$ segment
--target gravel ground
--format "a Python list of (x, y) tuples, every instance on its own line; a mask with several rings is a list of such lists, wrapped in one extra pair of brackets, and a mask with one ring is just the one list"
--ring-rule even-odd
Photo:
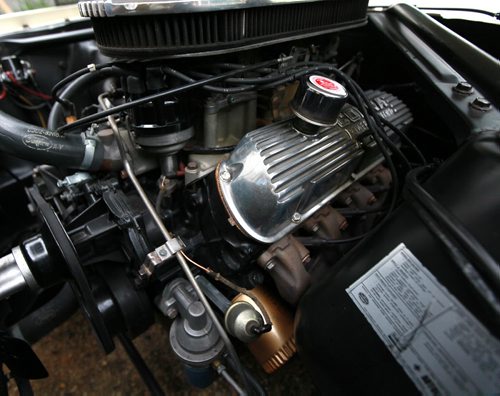
[[(34, 350), (45, 365), (50, 375), (47, 379), (32, 381), (35, 395), (66, 395), (147, 395), (148, 393), (135, 369), (119, 343), (115, 351), (106, 356), (97, 343), (88, 323), (81, 313), (77, 313), (72, 318), (34, 346)], [(196, 390), (186, 383), (181, 366), (171, 350), (168, 341), (168, 323), (156, 324), (133, 341), (167, 395), (224, 395), (235, 394), (220, 378), (210, 387), (204, 390)], [(270, 395), (310, 395), (316, 393), (309, 377), (299, 359), (294, 358), (283, 368), (271, 376), (266, 375), (256, 364), (244, 346), (239, 351), (242, 356), (243, 363), (255, 373)], [(17, 392), (11, 392), (14, 396)]]

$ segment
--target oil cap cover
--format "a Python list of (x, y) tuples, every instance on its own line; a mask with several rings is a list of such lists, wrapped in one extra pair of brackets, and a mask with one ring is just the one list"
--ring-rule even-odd
[(292, 110), (297, 117), (311, 124), (318, 126), (330, 126), (335, 124), (338, 116), (347, 99), (348, 95), (347, 91), (343, 85), (336, 81), (327, 77), (319, 75), (310, 75), (301, 81), (291, 105)]

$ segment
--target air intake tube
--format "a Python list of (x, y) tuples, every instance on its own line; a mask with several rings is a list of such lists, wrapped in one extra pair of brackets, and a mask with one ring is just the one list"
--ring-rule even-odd
[(61, 135), (56, 132), (26, 123), (0, 111), (0, 150), (30, 161), (64, 167), (68, 168), (94, 170), (100, 169), (103, 162), (104, 152), (103, 146), (98, 138), (81, 134), (73, 134)]

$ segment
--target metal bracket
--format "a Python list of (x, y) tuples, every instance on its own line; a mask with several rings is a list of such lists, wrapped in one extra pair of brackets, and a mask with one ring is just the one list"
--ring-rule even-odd
[(185, 244), (183, 242), (180, 238), (174, 238), (161, 245), (147, 255), (144, 262), (141, 266), (139, 270), (139, 277), (143, 280), (149, 278), (155, 271), (157, 267), (168, 261), (176, 255), (176, 253), (180, 251), (185, 248)]
[(57, 185), (57, 186), (61, 188), (64, 187), (69, 187), (81, 184), (82, 183), (88, 181), (92, 179), (92, 177), (89, 173), (85, 172), (77, 172), (72, 175), (66, 177), (62, 180), (58, 180)]

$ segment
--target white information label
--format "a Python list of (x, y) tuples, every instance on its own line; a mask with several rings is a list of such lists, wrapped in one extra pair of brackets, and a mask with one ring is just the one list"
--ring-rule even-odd
[(428, 395), (500, 395), (500, 342), (429, 272), (404, 244), (400, 245), (374, 267), (349, 287), (346, 291), (399, 363), (422, 393)]

